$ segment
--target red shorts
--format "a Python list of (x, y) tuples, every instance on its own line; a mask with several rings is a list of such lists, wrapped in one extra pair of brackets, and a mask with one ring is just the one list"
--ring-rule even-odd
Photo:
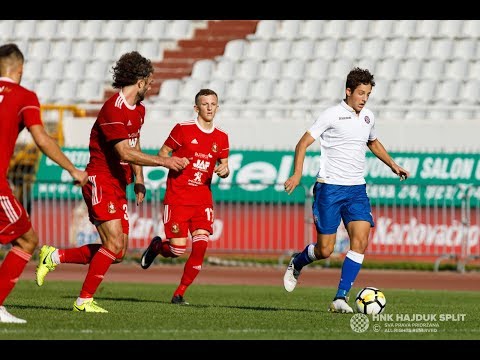
[(128, 216), (126, 194), (125, 190), (114, 184), (112, 184), (112, 180), (110, 177), (99, 175), (89, 175), (87, 184), (82, 187), (82, 193), (88, 209), (89, 217), (90, 221), (96, 226), (105, 221), (120, 219), (122, 223), (123, 232), (128, 235), (129, 233), (129, 220)]
[(188, 232), (189, 230), (191, 235), (195, 230), (200, 229), (207, 230), (211, 235), (213, 232), (214, 215), (212, 207), (208, 205), (192, 205), (188, 206), (174, 205), (165, 205), (164, 208), (163, 218), (166, 237), (167, 239), (176, 238), (184, 238), (188, 237)]
[(25, 209), (19, 201), (15, 197), (10, 189), (3, 189), (0, 193), (0, 243), (5, 244), (9, 243), (25, 234), (31, 227), (31, 223), (28, 215)]

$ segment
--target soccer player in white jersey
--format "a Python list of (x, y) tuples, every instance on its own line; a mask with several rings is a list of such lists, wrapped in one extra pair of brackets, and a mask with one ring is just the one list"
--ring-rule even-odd
[(368, 243), (370, 230), (374, 225), (370, 203), (366, 190), (364, 175), (366, 151), (367, 147), (402, 180), (409, 178), (409, 172), (396, 164), (377, 137), (375, 130), (375, 116), (365, 105), (375, 85), (374, 77), (368, 70), (357, 67), (351, 70), (346, 79), (345, 99), (338, 104), (323, 111), (312, 126), (308, 129), (298, 142), (295, 149), (294, 174), (284, 182), (285, 191), (289, 194), (298, 186), (301, 180), (306, 149), (320, 137), (321, 149), (320, 168), (317, 174), (317, 181), (313, 189), (314, 201), (312, 207), (314, 221), (317, 233), (317, 243), (308, 245), (301, 253), (296, 253), (291, 259), (284, 276), (284, 287), (289, 292), (293, 291), (303, 267), (317, 260), (329, 258), (334, 249), (337, 229), (342, 219), (350, 238), (350, 248), (343, 263), (337, 292), (328, 311), (339, 313), (352, 313), (353, 309), (348, 304), (347, 296), (360, 270)]

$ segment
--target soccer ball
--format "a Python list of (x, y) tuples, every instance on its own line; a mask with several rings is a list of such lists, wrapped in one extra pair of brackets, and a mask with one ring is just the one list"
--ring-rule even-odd
[(355, 300), (355, 304), (357, 312), (360, 313), (372, 315), (373, 314), (378, 314), (384, 311), (386, 304), (386, 300), (385, 296), (382, 291), (377, 288), (368, 286), (362, 289), (357, 293)]

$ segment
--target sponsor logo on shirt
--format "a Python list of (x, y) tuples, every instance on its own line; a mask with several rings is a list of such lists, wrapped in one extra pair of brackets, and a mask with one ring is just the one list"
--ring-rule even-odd
[(191, 142), (191, 144), (198, 144), (198, 142), (196, 138), (194, 138)]
[(116, 212), (116, 209), (114, 204), (111, 200), (108, 204), (108, 212), (112, 214)]
[(347, 120), (352, 118), (349, 116), (347, 117), (339, 117), (339, 120)]
[(368, 125), (370, 122), (370, 120), (368, 116), (365, 116), (364, 120)]

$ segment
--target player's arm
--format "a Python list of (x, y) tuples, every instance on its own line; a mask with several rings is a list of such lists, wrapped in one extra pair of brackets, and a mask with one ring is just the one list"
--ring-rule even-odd
[(219, 159), (217, 164), (215, 167), (214, 171), (219, 177), (224, 178), (228, 177), (230, 173), (228, 165), (228, 158), (221, 158), (223, 159)]
[[(144, 186), (144, 181), (143, 166), (134, 164), (131, 164), (134, 173), (135, 179), (134, 191), (136, 195), (136, 200), (137, 206), (143, 202), (145, 197), (146, 191), (145, 184)], [(136, 145), (135, 148), (139, 151), (141, 151), (140, 142), (140, 141), (139, 137)]]
[(43, 126), (38, 124), (30, 126), (29, 130), (36, 144), (42, 152), (61, 167), (69, 172), (77, 186), (84, 186), (88, 180), (88, 174), (84, 171), (76, 168), (70, 160), (66, 156), (56, 142), (45, 130)]
[(144, 153), (133, 147), (130, 147), (128, 139), (124, 139), (117, 142), (114, 146), (114, 148), (120, 160), (133, 164), (143, 166), (161, 166), (177, 171), (181, 170), (189, 164), (188, 159), (184, 158), (174, 157), (162, 157), (148, 154)]
[(315, 141), (315, 139), (308, 130), (301, 138), (298, 142), (295, 148), (294, 163), (294, 170), (293, 174), (290, 178), (285, 181), (284, 185), (285, 191), (290, 195), (293, 191), (300, 183), (303, 171), (303, 166), (307, 148)]
[(388, 153), (382, 143), (377, 139), (367, 141), (367, 145), (374, 155), (378, 158), (384, 163), (391, 168), (392, 172), (393, 172), (399, 176), (401, 180), (405, 180), (410, 176), (409, 172), (401, 167), (397, 164), (395, 162)]
[(164, 144), (159, 151), (157, 155), (160, 157), (170, 157), (173, 149), (168, 146)]

